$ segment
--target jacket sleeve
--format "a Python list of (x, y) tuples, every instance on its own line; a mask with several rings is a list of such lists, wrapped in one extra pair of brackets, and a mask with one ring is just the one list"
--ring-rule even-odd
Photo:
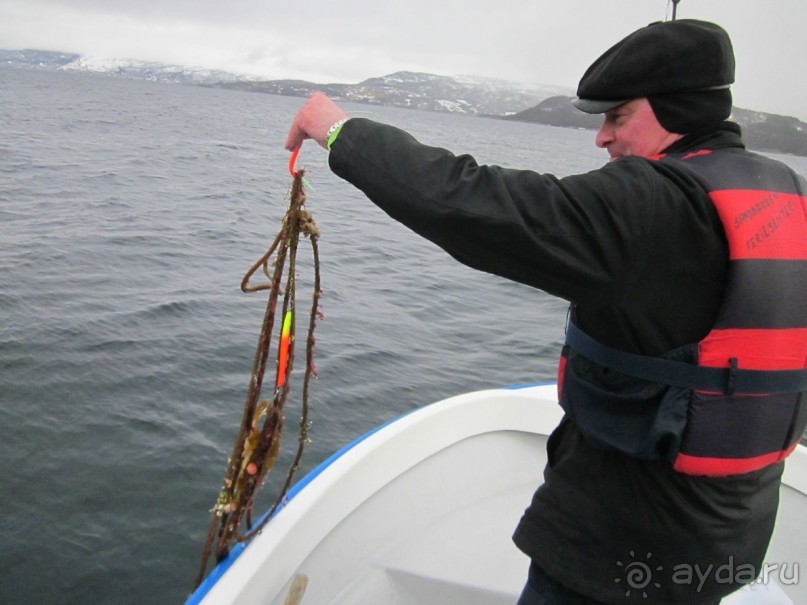
[[(681, 197), (680, 190), (673, 191), (645, 160), (621, 160), (586, 174), (562, 178), (530, 171), (478, 165), (470, 155), (455, 155), (444, 149), (423, 145), (400, 129), (354, 117), (344, 126), (331, 151), (329, 160), (332, 171), (360, 189), (390, 216), (436, 244), (465, 265), (539, 288), (564, 299), (580, 303), (615, 304), (625, 293), (624, 286), (642, 246), (652, 240), (658, 212)], [(661, 205), (652, 202), (662, 198)]]

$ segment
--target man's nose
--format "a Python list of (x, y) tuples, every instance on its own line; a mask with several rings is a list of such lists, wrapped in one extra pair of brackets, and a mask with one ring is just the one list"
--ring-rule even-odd
[(595, 139), (595, 143), (598, 148), (605, 148), (607, 144), (613, 141), (613, 129), (608, 123), (607, 119), (604, 119), (602, 124), (598, 131)]

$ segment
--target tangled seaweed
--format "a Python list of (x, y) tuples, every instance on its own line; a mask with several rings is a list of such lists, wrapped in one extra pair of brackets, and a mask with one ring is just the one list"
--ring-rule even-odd
[[(320, 271), (318, 242), (319, 232), (311, 214), (305, 209), (304, 170), (295, 171), (290, 193), (290, 202), (279, 232), (268, 250), (246, 273), (241, 283), (243, 292), (269, 291), (267, 305), (257, 346), (240, 429), (228, 466), (222, 487), (212, 511), (213, 517), (204, 548), (196, 587), (203, 579), (212, 554), (218, 563), (226, 558), (234, 544), (250, 540), (260, 531), (285, 499), (308, 440), (308, 396), (310, 379), (316, 375), (313, 359), (314, 331), (319, 312), (320, 288)], [(294, 361), (296, 273), (297, 249), (301, 234), (310, 240), (313, 252), (314, 274), (313, 297), (306, 344), (306, 368), (303, 386), (297, 450), (279, 494), (270, 510), (257, 525), (253, 526), (252, 513), (255, 497), (278, 457), (284, 420), (284, 408), (290, 389), (289, 379)], [(260, 398), (269, 358), (278, 300), (282, 295), (281, 328), (277, 346), (277, 369), (274, 393), (271, 400)], [(261, 268), (270, 282), (252, 286), (249, 282)]]

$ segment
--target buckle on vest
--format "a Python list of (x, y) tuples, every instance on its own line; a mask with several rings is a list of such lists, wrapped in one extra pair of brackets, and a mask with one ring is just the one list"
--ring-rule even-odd
[(735, 387), (736, 373), (738, 369), (738, 359), (735, 357), (731, 357), (729, 361), (728, 377), (725, 390), (725, 394), (729, 396), (734, 394)]

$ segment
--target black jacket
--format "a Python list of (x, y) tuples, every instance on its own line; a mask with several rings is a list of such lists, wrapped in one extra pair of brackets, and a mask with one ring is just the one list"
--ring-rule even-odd
[[(355, 118), (345, 124), (331, 151), (329, 164), (335, 173), (355, 185), (392, 217), (446, 250), (460, 262), (543, 290), (573, 303), (580, 328), (604, 344), (631, 352), (655, 356), (702, 338), (712, 325), (726, 283), (727, 245), (720, 221), (704, 190), (693, 178), (671, 166), (638, 158), (622, 158), (589, 173), (561, 178), (532, 172), (477, 165), (473, 158), (423, 145), (397, 128)], [(566, 418), (551, 437), (544, 480), (514, 535), (515, 543), (553, 577), (577, 591), (607, 603), (625, 603), (625, 567), (634, 555), (652, 562), (659, 580), (650, 585), (654, 603), (710, 603), (753, 578), (741, 577), (722, 583), (712, 572), (703, 585), (694, 570), (730, 564), (758, 565), (767, 547), (776, 513), (781, 465), (740, 477), (719, 480), (679, 475), (662, 463), (646, 462), (596, 448), (586, 442), (575, 425)], [(743, 146), (737, 127), (727, 123), (722, 130), (683, 138), (666, 151)], [(687, 586), (682, 565), (692, 565), (692, 582)]]

